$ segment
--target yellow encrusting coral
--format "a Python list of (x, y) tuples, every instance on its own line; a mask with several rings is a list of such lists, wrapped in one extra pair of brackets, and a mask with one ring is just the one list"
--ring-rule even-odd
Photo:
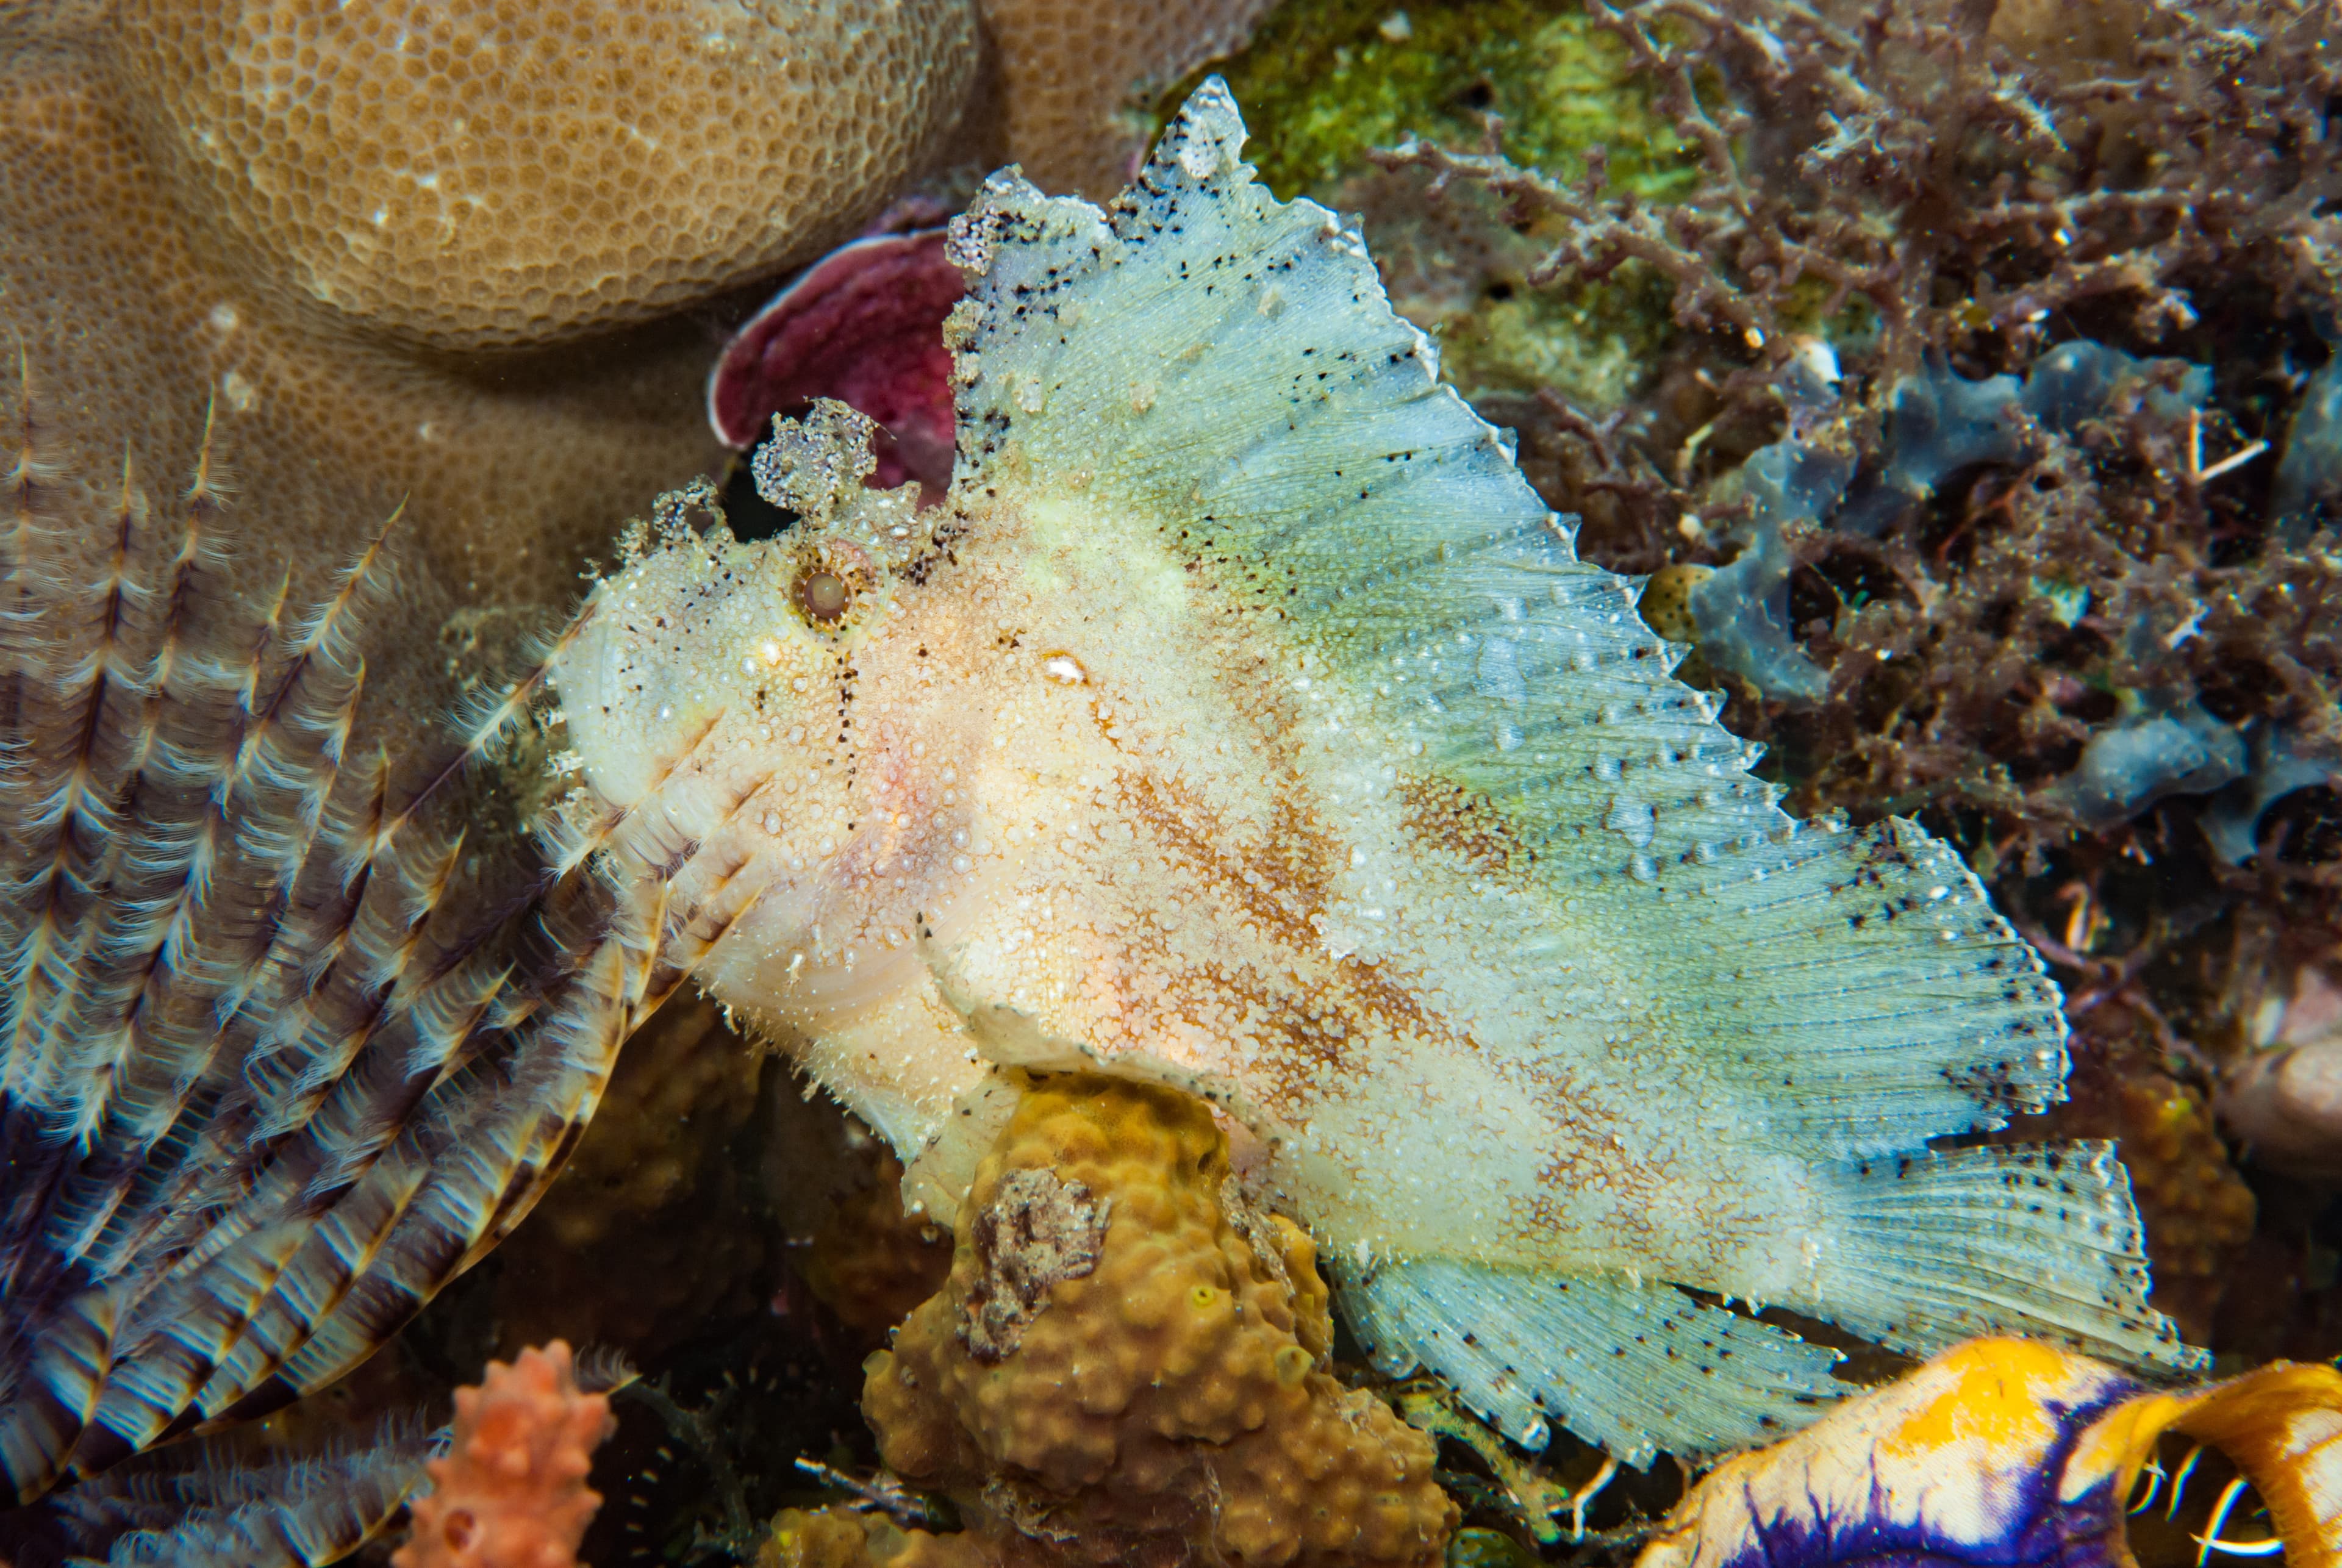
[(1436, 1563), (1458, 1514), (1432, 1478), (1434, 1443), (1367, 1393), (1345, 1389), (1326, 1370), (1332, 1327), (1313, 1242), (1286, 1219), (1253, 1209), (1230, 1172), (1228, 1142), (1201, 1102), (1166, 1088), (1084, 1075), (1043, 1079), (1022, 1101), (970, 1189), (950, 1281), (869, 1363), (865, 1405), (888, 1465), (908, 1479), (950, 1493), (985, 1533), (1007, 1537), (1020, 1553), (1058, 1563), (1210, 1561), (1251, 1565)]
[(756, 1568), (993, 1568), (1006, 1561), (995, 1545), (967, 1532), (939, 1534), (898, 1526), (881, 1513), (856, 1513), (835, 1506), (813, 1510), (786, 1509), (771, 1520), (770, 1532), (757, 1556)]

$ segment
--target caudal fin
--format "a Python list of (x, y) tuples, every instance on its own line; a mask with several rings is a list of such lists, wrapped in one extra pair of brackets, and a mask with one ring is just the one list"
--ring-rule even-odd
[(2007, 1333), (2030, 1335), (2133, 1364), (2191, 1371), (2207, 1365), (2208, 1353), (2185, 1343), (2173, 1323), (2147, 1301), (2151, 1283), (2127, 1172), (2107, 1141), (1929, 1151), (1847, 1164), (1842, 1169), (1838, 1216), (1816, 1298), (1791, 1304), (1896, 1348), (1926, 1355), (1968, 1336)]

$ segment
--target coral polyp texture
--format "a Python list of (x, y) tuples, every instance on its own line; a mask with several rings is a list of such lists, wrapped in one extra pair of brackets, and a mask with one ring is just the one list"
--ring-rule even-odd
[(816, 0), (726, 9), (677, 0), (431, 5), (381, 0), (330, 7), (277, 0), (221, 5), (143, 0), (116, 8), (113, 26), (141, 47), (115, 63), (145, 153), (179, 187), (221, 249), (289, 302), (326, 307), (368, 331), (452, 349), (540, 343), (596, 326), (645, 320), (770, 272), (833, 243), (931, 157), (974, 81), (976, 19), (965, 0)]
[(429, 1489), (413, 1501), (410, 1541), (392, 1556), (393, 1568), (575, 1568), (577, 1547), (602, 1499), (586, 1484), (595, 1449), (615, 1428), (606, 1396), (580, 1390), (571, 1347), (560, 1340), (524, 1350), (512, 1364), (490, 1362), (480, 1384), (458, 1389), (446, 1453), (425, 1463)]
[(1079, 0), (977, 0), (998, 58), (997, 105), (1009, 154), (1041, 188), (1106, 200), (1126, 183), (1146, 145), (1152, 95), (1201, 65), (1241, 45), (1275, 0), (1162, 0), (1100, 5)]
[[(347, 310), (320, 307), (276, 256), (242, 242), (225, 215), (206, 209), (212, 185), (178, 169), (182, 130), (161, 125), (145, 107), (157, 86), (141, 73), (176, 68), (103, 6), (15, 6), (0, 16), (0, 190), (12, 219), (0, 231), (0, 353), (10, 386), (26, 368), (40, 400), (42, 453), (94, 515), (107, 512), (125, 452), (143, 476), (180, 479), (209, 424), (239, 564), (257, 582), (290, 573), (295, 604), (324, 597), (333, 575), (401, 506), (402, 614), (368, 652), (375, 701), (404, 707), (415, 726), (431, 724), (464, 684), (482, 680), (535, 628), (565, 610), (578, 564), (638, 497), (689, 477), (717, 453), (690, 405), (707, 355), (702, 331), (646, 330), (574, 354), (514, 349), (487, 362), (413, 351)], [(442, 124), (318, 157), (368, 170), (433, 155), (425, 135)], [(346, 81), (345, 100), (385, 94), (391, 82)], [(296, 203), (305, 212), (332, 208), (331, 193), (305, 186)], [(214, 7), (216, 21), (258, 28), (262, 15)], [(246, 38), (257, 55), (292, 43), (292, 32)], [(288, 103), (285, 117), (308, 124), (322, 105)], [(206, 127), (190, 122), (183, 138), (200, 145)]]
[(1586, 563), (1515, 467), (1507, 443), (1438, 382), (1433, 345), (1389, 311), (1358, 235), (1315, 204), (1275, 202), (1241, 161), (1237, 110), (1216, 82), (1191, 98), (1134, 186), (1105, 211), (996, 175), (951, 239), (972, 287), (954, 315), (960, 461), (944, 506), (867, 488), (869, 421), (831, 403), (759, 453), (761, 488), (802, 521), (768, 544), (674, 528), (637, 534), (555, 666), (560, 708), (584, 784), (570, 808), (693, 844), (724, 874), (678, 879), (674, 908), (729, 922), (699, 974), (904, 1154), (908, 1192), (955, 1225), (1012, 1070), (1101, 1069), (1201, 1094), (1232, 1116), (1264, 1197), (1326, 1246), (1346, 1310), (1386, 1372), (1426, 1364), (1509, 1434), (1537, 1446), (1561, 1423), (1626, 1457), (1716, 1452), (1799, 1423), (1839, 1392), (1829, 1353), (1682, 1288), (1788, 1306), (1915, 1352), (1990, 1329), (2022, 1330), (2151, 1366), (2200, 1362), (2151, 1307), (2127, 1173), (2104, 1144), (1927, 1149), (2057, 1100), (2067, 1067), (2056, 992), (1952, 851), (1911, 823), (1797, 823), (1634, 611), (1627, 584)]
[(1327, 1373), (1333, 1324), (1313, 1242), (1287, 1219), (1253, 1208), (1231, 1173), (1228, 1142), (1202, 1102), (1161, 1087), (1076, 1075), (1045, 1079), (1022, 1098), (967, 1194), (950, 1280), (869, 1363), (865, 1407), (888, 1466), (909, 1480), (948, 1492), (1014, 1561), (1079, 1563), (1189, 1561), (1306, 1565), (1437, 1563), (1456, 1512), (1432, 1479), (1433, 1443), (1366, 1393), (1346, 1390)]

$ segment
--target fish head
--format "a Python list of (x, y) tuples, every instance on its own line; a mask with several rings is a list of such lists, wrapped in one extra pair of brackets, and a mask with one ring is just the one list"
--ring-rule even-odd
[[(573, 746), (590, 760), (596, 791), (613, 805), (631, 806), (654, 793), (674, 769), (693, 758), (704, 773), (723, 741), (756, 736), (756, 764), (787, 793), (799, 795), (838, 773), (839, 748), (819, 744), (822, 732), (838, 727), (841, 689), (873, 637), (883, 635), (896, 586), (896, 563), (858, 515), (825, 528), (791, 532), (776, 540), (743, 543), (720, 529), (645, 554), (602, 584), (588, 601), (586, 624), (555, 664), (555, 676)], [(796, 744), (766, 743), (802, 730)]]
[[(851, 465), (794, 495), (800, 522), (773, 540), (740, 541), (720, 525), (697, 533), (675, 525), (636, 548), (590, 599), (584, 623), (555, 658), (553, 673), (570, 748), (590, 788), (589, 805), (646, 863), (689, 855), (695, 867), (678, 881), (683, 919), (695, 908), (724, 912), (721, 952), (703, 977), (732, 994), (866, 1002), (890, 984), (919, 939), (923, 918), (952, 900), (955, 859), (966, 866), (970, 812), (962, 773), (976, 734), (937, 694), (943, 644), (913, 613), (937, 532), (916, 512), (916, 490), (869, 491)], [(808, 419), (818, 440), (856, 433), (843, 409), (831, 431)]]

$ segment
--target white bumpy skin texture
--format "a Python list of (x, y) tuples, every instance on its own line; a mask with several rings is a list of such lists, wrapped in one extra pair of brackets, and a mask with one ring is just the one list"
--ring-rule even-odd
[(1082, 1065), (1200, 1092), (1252, 1135), (1255, 1175), (1337, 1259), (1346, 1310), (1386, 1367), (1429, 1363), (1500, 1427), (1534, 1443), (1559, 1421), (1626, 1456), (1714, 1452), (1793, 1424), (1837, 1392), (1827, 1353), (1673, 1287), (1785, 1304), (1916, 1350), (1989, 1328), (2030, 1331), (2140, 1363), (2196, 1360), (2151, 1309), (2126, 1174), (2102, 1146), (1928, 1153), (1928, 1139), (1994, 1126), (2061, 1095), (2066, 1062), (2056, 993), (1951, 850), (1899, 820), (1861, 832), (1792, 822), (1609, 574), (1585, 564), (1513, 465), (1508, 444), (1438, 383), (1431, 345), (1389, 311), (1359, 238), (1312, 203), (1278, 204), (1252, 181), (1235, 106), (1217, 82), (1198, 90), (1135, 185), (1106, 211), (996, 175), (953, 237), (972, 289), (948, 327), (959, 356), (959, 462), (946, 506), (864, 489), (859, 416), (826, 405), (794, 430), (765, 477), (803, 520), (768, 544), (670, 530), (602, 586), (557, 677), (584, 789), (572, 808), (697, 855), (671, 918), (731, 928), (700, 974), (916, 1162), (910, 1188), (946, 1219), (1016, 1073)]

